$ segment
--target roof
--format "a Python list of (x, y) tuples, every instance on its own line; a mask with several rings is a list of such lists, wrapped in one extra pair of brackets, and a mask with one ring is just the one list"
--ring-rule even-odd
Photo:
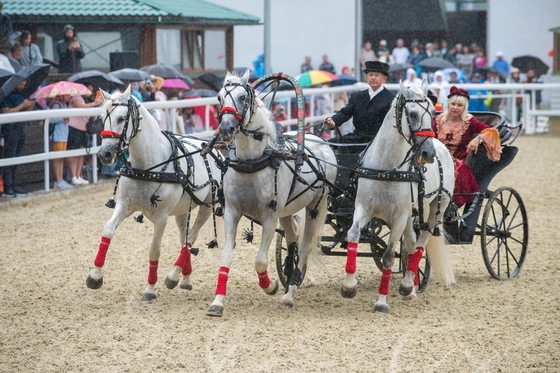
[(11, 17), (13, 23), (42, 23), (65, 24), (70, 22), (79, 23), (105, 23), (111, 20), (126, 23), (137, 22), (140, 18), (144, 23), (153, 24), (186, 24), (253, 25), (259, 24), (260, 19), (258, 17), (210, 3), (203, 0), (101, 0), (86, 1), (49, 0), (3, 0), (3, 11)]

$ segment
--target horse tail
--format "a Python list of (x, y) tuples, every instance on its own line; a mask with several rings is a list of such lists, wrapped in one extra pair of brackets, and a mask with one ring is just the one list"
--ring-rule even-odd
[(443, 234), (438, 235), (440, 236), (431, 236), (426, 248), (430, 264), (433, 271), (435, 280), (441, 283), (445, 286), (449, 286), (456, 282), (452, 264), (450, 252)]

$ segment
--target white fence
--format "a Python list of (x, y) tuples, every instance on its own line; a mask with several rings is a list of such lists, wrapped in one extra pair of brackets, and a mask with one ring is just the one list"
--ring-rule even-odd
[[(0, 124), (33, 121), (43, 121), (44, 150), (35, 154), (12, 158), (0, 159), (0, 167), (38, 162), (44, 162), (44, 190), (48, 191), (50, 187), (50, 160), (83, 155), (94, 155), (98, 153), (99, 147), (94, 136), (92, 148), (55, 152), (49, 151), (49, 140), (48, 131), (50, 118), (78, 116), (98, 116), (104, 111), (100, 108), (91, 108), (87, 109), (68, 109), (46, 110), (18, 113), (0, 114)], [(543, 84), (458, 84), (457, 86), (466, 89), (501, 90), (502, 94), (493, 94), (494, 98), (504, 97), (509, 98), (522, 97), (522, 121), (525, 125), (525, 134), (535, 133), (534, 128), (527, 127), (527, 123), (535, 123), (536, 117), (560, 116), (560, 110), (538, 110), (535, 100), (535, 96), (527, 93), (512, 93), (539, 90), (551, 90), (555, 92), (560, 92), (560, 83), (547, 83)], [(212, 131), (209, 125), (209, 107), (218, 104), (217, 98), (201, 98), (184, 100), (147, 102), (143, 104), (147, 109), (168, 109), (169, 117), (173, 118), (175, 108), (206, 106), (206, 131), (195, 134), (201, 138), (210, 138)], [(334, 102), (334, 94), (340, 92), (350, 92), (368, 88), (366, 83), (358, 83), (351, 86), (324, 88), (303, 89), (304, 94), (309, 97), (310, 113), (315, 113), (314, 99), (315, 95), (326, 95), (332, 107)], [(311, 115), (305, 119), (309, 122), (321, 122), (333, 114), (332, 113), (320, 115)], [(294, 91), (278, 91), (274, 99), (290, 98), (295, 96)], [(290, 119), (280, 123), (283, 127), (296, 124), (298, 119)], [(386, 84), (387, 88), (395, 91), (399, 89), (399, 84)], [(97, 170), (97, 157), (93, 156), (93, 170)], [(286, 105), (287, 115), (291, 118), (291, 105)], [(93, 183), (97, 182), (97, 172), (93, 172)], [(515, 104), (514, 109), (513, 121), (512, 125), (516, 125)]]

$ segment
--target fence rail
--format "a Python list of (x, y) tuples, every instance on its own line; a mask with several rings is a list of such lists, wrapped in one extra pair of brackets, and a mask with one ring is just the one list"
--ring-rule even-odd
[[(0, 167), (38, 162), (44, 162), (44, 191), (50, 191), (50, 160), (85, 155), (95, 155), (99, 150), (96, 137), (93, 137), (93, 143), (91, 148), (55, 152), (49, 151), (49, 119), (62, 117), (87, 116), (97, 116), (103, 113), (103, 108), (89, 108), (87, 109), (71, 109), (41, 110), (28, 112), (0, 114), (0, 125), (6, 123), (43, 121), (43, 127), (44, 147), (43, 151), (35, 154), (11, 158), (0, 159)], [(520, 97), (524, 100), (522, 105), (523, 123), (528, 123), (531, 117), (544, 116), (560, 116), (560, 110), (538, 110), (534, 94), (524, 93), (516, 93), (537, 90), (556, 92), (560, 92), (560, 83), (545, 83), (543, 84), (457, 84), (459, 88), (495, 91), (499, 90), (504, 93), (492, 95), (496, 98), (512, 98)], [(167, 128), (173, 128), (170, 123), (174, 121), (174, 109), (187, 107), (206, 106), (206, 116), (205, 131), (196, 133), (200, 138), (209, 138), (213, 132), (209, 124), (210, 106), (218, 104), (217, 98), (200, 98), (198, 99), (147, 102), (143, 104), (147, 109), (163, 109), (168, 110), (170, 121)], [(309, 97), (310, 113), (314, 113), (314, 96), (326, 94), (333, 108), (334, 93), (345, 92), (351, 92), (368, 88), (366, 83), (358, 83), (350, 86), (304, 89), (304, 96)], [(333, 114), (332, 113), (320, 115), (310, 115), (305, 119), (310, 122), (321, 122)], [(295, 97), (295, 93), (291, 91), (278, 91), (274, 99), (279, 99)], [(284, 128), (297, 123), (297, 119), (290, 119), (280, 122)], [(386, 84), (387, 88), (394, 91), (399, 90), (399, 84)], [(92, 168), (97, 171), (97, 157), (93, 156)], [(288, 118), (291, 118), (291, 105), (287, 105)], [(93, 172), (93, 182), (97, 183), (97, 172)], [(515, 125), (517, 115), (513, 115), (513, 125)]]

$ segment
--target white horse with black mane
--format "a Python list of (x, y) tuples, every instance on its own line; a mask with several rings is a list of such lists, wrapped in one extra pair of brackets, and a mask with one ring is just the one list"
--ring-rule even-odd
[[(227, 283), (232, 262), (238, 224), (243, 215), (253, 219), (262, 226), (262, 236), (255, 264), (259, 285), (267, 294), (275, 294), (279, 287), (278, 281), (270, 279), (267, 272), (269, 247), (275, 234), (278, 220), (285, 231), (285, 237), (289, 248), (284, 272), (288, 279), (288, 285), (280, 303), (289, 307), (293, 306), (293, 299), (305, 273), (307, 260), (311, 251), (317, 248), (319, 235), (325, 220), (328, 194), (337, 174), (335, 154), (329, 145), (321, 138), (309, 134), (305, 135), (305, 161), (301, 165), (291, 157), (296, 148), (295, 136), (287, 134), (280, 139), (270, 113), (261, 99), (256, 96), (253, 88), (248, 82), (248, 71), (241, 77), (228, 73), (218, 98), (222, 107), (220, 112), (221, 122), (219, 130), (224, 141), (232, 144), (229, 154), (228, 166), (223, 182), (225, 201), (224, 220), (225, 238), (214, 300), (206, 314), (210, 316), (222, 316)], [(305, 218), (300, 224), (300, 235), (293, 215), (305, 208)], [(304, 141), (302, 130), (298, 139)]]
[[(149, 266), (148, 283), (141, 300), (153, 300), (158, 296), (155, 289), (162, 236), (169, 216), (174, 216), (179, 230), (181, 251), (172, 271), (168, 275), (164, 283), (172, 290), (179, 282), (182, 289), (191, 289), (192, 285), (189, 277), (192, 271), (191, 258), (191, 250), (196, 254), (192, 246), (196, 240), (200, 230), (211, 214), (214, 198), (221, 176), (221, 171), (211, 157), (221, 157), (218, 153), (202, 156), (201, 152), (202, 140), (174, 135), (170, 132), (162, 132), (154, 118), (143, 105), (130, 95), (130, 87), (123, 93), (115, 93), (111, 95), (103, 91), (105, 113), (101, 117), (104, 123), (104, 129), (101, 133), (102, 141), (98, 156), (103, 164), (112, 166), (119, 158), (123, 163), (113, 197), (108, 203), (108, 207), (115, 207), (112, 216), (104, 227), (93, 269), (85, 282), (90, 289), (99, 289), (103, 283), (102, 269), (111, 240), (117, 227), (134, 212), (141, 211), (154, 225), (154, 232), (149, 250)], [(193, 226), (189, 228), (191, 211), (199, 207), (196, 220)]]
[(454, 184), (454, 166), (450, 151), (435, 138), (431, 127), (434, 108), (432, 103), (427, 97), (428, 88), (425, 79), (421, 88), (415, 87), (407, 88), (401, 83), (401, 88), (376, 137), (366, 150), (356, 171), (358, 179), (352, 227), (348, 231), (348, 245), (346, 269), (346, 277), (342, 283), (341, 294), (345, 297), (354, 297), (357, 292), (357, 282), (355, 277), (357, 248), (361, 228), (374, 217), (384, 220), (391, 229), (387, 248), (382, 258), (383, 267), (378, 299), (374, 306), (374, 311), (387, 313), (389, 308), (386, 302), (392, 271), (395, 249), (403, 236), (406, 249), (408, 266), (398, 292), (407, 298), (415, 298), (418, 281), (418, 265), (425, 249), (436, 279), (447, 286), (455, 281), (449, 254), (440, 227), (446, 209), (450, 202)]

